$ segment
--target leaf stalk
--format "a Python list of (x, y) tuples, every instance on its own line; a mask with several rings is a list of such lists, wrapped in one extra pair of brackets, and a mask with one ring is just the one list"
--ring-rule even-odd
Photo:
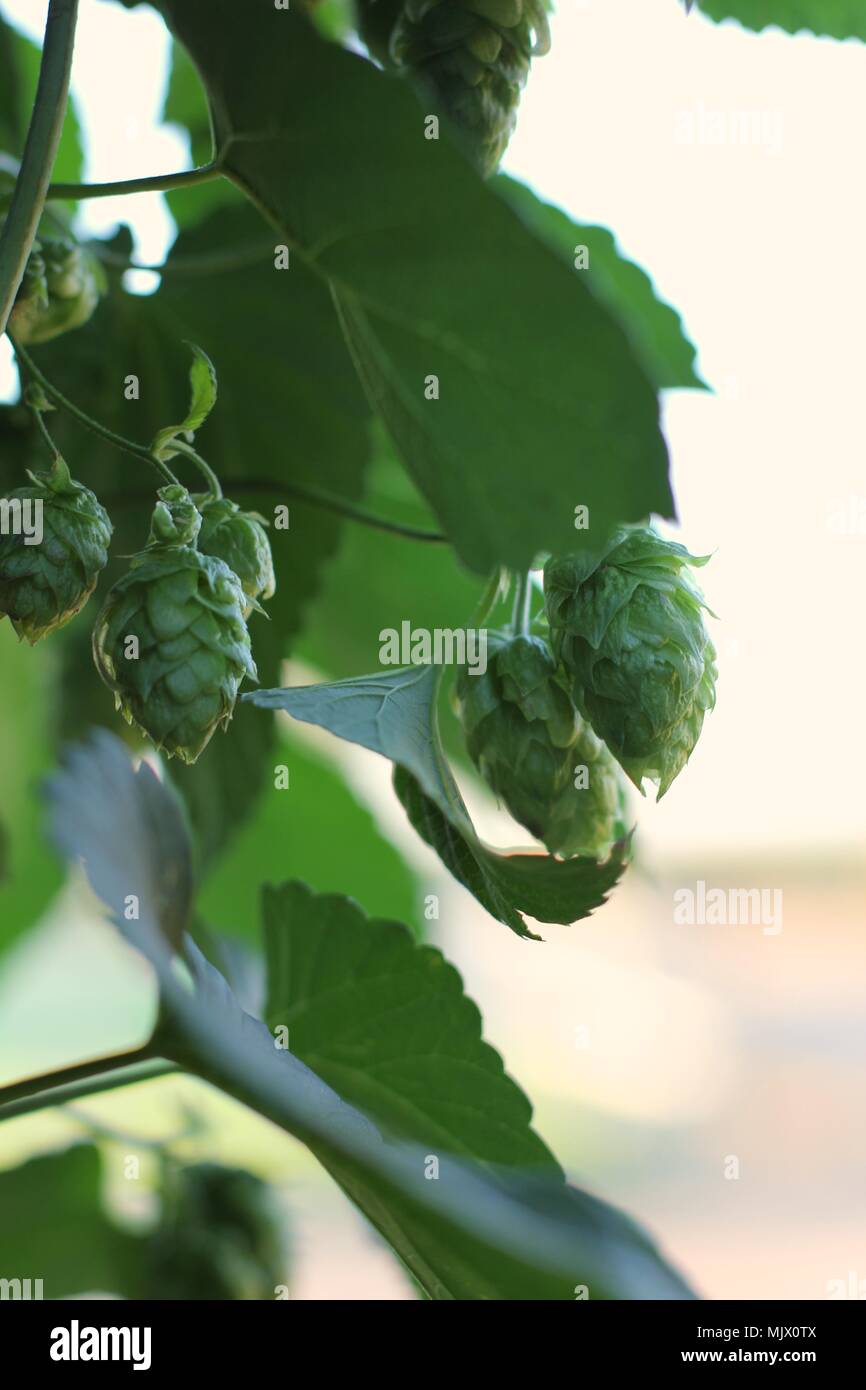
[(79, 201), (85, 199), (127, 195), (145, 192), (167, 192), (204, 183), (224, 176), (219, 162), (213, 161), (205, 165), (189, 170), (143, 177), (134, 179), (85, 184), (77, 183), (57, 183), (48, 185), (47, 199)]
[(152, 1079), (179, 1071), (177, 1066), (162, 1059), (150, 1042), (132, 1051), (102, 1057), (23, 1080), (0, 1088), (0, 1122), (66, 1103), (70, 1101), (137, 1082)]

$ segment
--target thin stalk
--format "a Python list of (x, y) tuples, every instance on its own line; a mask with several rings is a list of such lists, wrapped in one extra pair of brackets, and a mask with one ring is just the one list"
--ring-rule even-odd
[[(322, 490), (306, 485), (266, 479), (235, 479), (226, 481), (226, 486), (250, 493), (266, 493), (291, 497), (388, 533), (427, 543), (448, 543), (448, 536), (382, 518)], [(157, 459), (147, 447), (124, 438), (89, 416), (65, 397), (42, 372), (25, 349), (13, 338), (13, 349), (29, 374), (43, 389), (48, 397), (87, 428), (104, 438), (121, 450), (146, 461), (159, 470), (167, 482), (177, 483), (178, 479), (163, 461)], [(219, 490), (215, 495), (222, 495), (219, 481), (208, 464), (186, 442), (175, 440), (171, 446), (192, 460)]]
[(146, 264), (110, 250), (97, 241), (87, 242), (87, 249), (104, 264), (110, 268), (124, 271), (135, 270), (161, 275), (198, 276), (225, 273), (262, 264), (263, 260), (272, 256), (273, 248), (259, 243), (234, 250), (227, 249), (197, 256), (171, 255), (168, 261), (158, 264)]
[(371, 513), (325, 491), (303, 484), (273, 479), (224, 479), (224, 486), (237, 492), (264, 493), (287, 496), (345, 517), (375, 529), (421, 542), (447, 544), (449, 540), (447, 535), (403, 524)]
[(129, 1052), (102, 1057), (23, 1080), (0, 1088), (0, 1122), (9, 1119), (136, 1082), (155, 1078), (178, 1070), (177, 1066), (162, 1059), (149, 1043)]
[(174, 439), (171, 443), (171, 448), (192, 461), (198, 468), (208, 482), (210, 494), (214, 499), (221, 499), (223, 495), (221, 484), (215, 472), (199, 454), (185, 441)]
[(41, 436), (52, 456), (55, 460), (60, 457), (60, 452), (47, 427), (44, 421), (42, 411), (35, 407), (31, 407), (31, 414), (36, 424), (38, 430)]
[(48, 398), (87, 428), (112, 444), (120, 450), (149, 463), (159, 472), (165, 482), (177, 484), (178, 480), (174, 473), (145, 446), (124, 438), (88, 415), (67, 398), (45, 375), (18, 341), (10, 335), (10, 339), (16, 356), (24, 366), (27, 372), (42, 388)]
[(18, 177), (0, 237), (0, 334), (4, 333), (22, 279), (45, 202), (65, 116), (79, 0), (50, 0), (36, 96)]
[(80, 201), (84, 199), (120, 196), (143, 192), (167, 192), (204, 183), (223, 176), (222, 168), (216, 161), (194, 169), (166, 174), (161, 174), (134, 179), (87, 184), (75, 183), (60, 183), (50, 184), (46, 196), (51, 199)]

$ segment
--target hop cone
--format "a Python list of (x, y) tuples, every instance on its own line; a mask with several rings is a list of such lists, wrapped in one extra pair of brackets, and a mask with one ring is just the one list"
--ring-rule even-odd
[(193, 764), (218, 728), (229, 724), (243, 677), (257, 678), (244, 615), (245, 597), (238, 578), (221, 559), (201, 554), (195, 547), (202, 519), (185, 488), (174, 485), (160, 489), (147, 548), (132, 559), (130, 570), (111, 588), (93, 633), (94, 658), (100, 674), (114, 692), (117, 709), (168, 755)]
[(89, 320), (104, 289), (105, 279), (99, 263), (89, 254), (69, 239), (53, 240), (42, 238), (34, 244), (9, 322), (10, 332), (25, 345), (42, 343), (80, 326)]
[[(571, 699), (557, 673), (556, 663), (548, 644), (537, 637), (492, 633), (488, 636), (488, 666), (484, 675), (473, 675), (464, 667), (457, 676), (456, 699), (469, 753), (482, 776), (516, 819), (551, 851), (564, 857), (586, 855), (597, 858), (605, 856), (620, 833), (621, 796), (616, 765), (602, 743), (578, 717)], [(579, 768), (587, 768), (588, 784), (583, 774), (575, 776)]]
[[(109, 516), (89, 489), (73, 481), (66, 463), (58, 456), (49, 474), (30, 474), (32, 486), (15, 489), (0, 501), (0, 617), (8, 615), (19, 637), (33, 644), (71, 620), (88, 601), (106, 564), (112, 532)], [(35, 504), (41, 503), (42, 539), (38, 544), (27, 544), (25, 534), (13, 533), (17, 512), (16, 503), (26, 504), (29, 500), (31, 526), (37, 519)], [(26, 507), (21, 514), (23, 520), (27, 517)]]
[(269, 1186), (247, 1171), (203, 1163), (182, 1170), (166, 1184), (164, 1216), (152, 1239), (148, 1272), (153, 1285), (152, 1297), (171, 1300), (273, 1300), (276, 1286), (286, 1281), (282, 1253), (280, 1215)]
[(245, 513), (233, 502), (226, 498), (206, 498), (199, 503), (203, 523), (198, 540), (198, 548), (202, 553), (222, 560), (237, 575), (247, 599), (244, 615), (248, 619), (254, 609), (259, 607), (258, 600), (271, 598), (277, 589), (271, 548), (263, 519), (255, 513)]
[(554, 649), (572, 680), (575, 703), (639, 789), (644, 776), (658, 782), (660, 799), (687, 762), (697, 742), (705, 714), (715, 704), (715, 650), (704, 625), (703, 610), (707, 607), (687, 567), (705, 564), (707, 557), (694, 557), (681, 545), (664, 540), (649, 527), (619, 527), (600, 556), (575, 555), (549, 562), (545, 570), (546, 605)]
[(521, 92), (528, 76), (532, 55), (548, 51), (549, 39), (545, 0), (405, 0), (392, 34), (390, 49), (394, 62), (417, 73), (441, 101), (447, 114), (466, 135), (473, 155), (485, 176), (495, 171), (514, 129)]

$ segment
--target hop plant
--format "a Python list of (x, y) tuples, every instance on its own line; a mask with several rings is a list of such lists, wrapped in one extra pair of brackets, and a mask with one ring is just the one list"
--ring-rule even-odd
[(248, 619), (254, 609), (259, 608), (259, 599), (270, 599), (277, 589), (272, 554), (264, 519), (255, 513), (241, 511), (238, 505), (226, 498), (207, 497), (199, 502), (202, 524), (197, 546), (202, 553), (222, 560), (237, 575), (247, 599), (243, 616)]
[(706, 605), (688, 567), (704, 565), (708, 557), (694, 557), (681, 545), (664, 540), (650, 526), (619, 527), (600, 555), (578, 554), (548, 562), (544, 578), (547, 613), (555, 652), (572, 682), (575, 703), (639, 789), (644, 777), (657, 782), (659, 799), (686, 764), (699, 738), (705, 713), (715, 705), (716, 653), (705, 626), (703, 615)]
[(603, 858), (621, 833), (622, 799), (617, 766), (599, 739), (578, 717), (574, 704), (557, 671), (555, 659), (547, 642), (537, 637), (499, 632), (488, 635), (488, 666), (484, 674), (471, 674), (467, 667), (460, 670), (454, 692), (469, 754), (478, 770), (515, 819), (545, 844), (550, 852), (565, 857), (580, 855)]
[[(33, 644), (70, 621), (88, 601), (107, 562), (112, 530), (110, 518), (91, 490), (72, 480), (67, 464), (58, 455), (49, 474), (28, 473), (33, 485), (15, 489), (0, 501), (3, 525), (0, 535), (0, 617), (8, 615), (19, 638)], [(21, 522), (28, 520), (28, 514), (32, 534), (25, 534)], [(41, 538), (36, 528), (41, 511)]]
[(257, 679), (244, 613), (246, 599), (239, 579), (223, 560), (200, 553), (195, 545), (203, 521), (186, 489), (175, 484), (160, 489), (147, 547), (132, 559), (129, 571), (111, 588), (95, 626), (93, 641), (94, 660), (104, 681), (114, 691), (117, 709), (169, 756), (194, 764), (218, 728), (228, 727), (243, 678)]
[(154, 1295), (162, 1299), (234, 1300), (273, 1300), (275, 1287), (284, 1281), (280, 1215), (268, 1184), (246, 1171), (203, 1162), (171, 1175), (164, 1188), (164, 1211), (161, 1224), (151, 1238), (149, 1272)]
[(528, 75), (532, 56), (548, 51), (550, 42), (545, 0), (405, 0), (391, 35), (390, 57), (401, 67), (416, 73), (442, 102), (446, 113), (467, 136), (470, 149), (485, 176), (494, 172), (514, 131), (521, 92)]
[(11, 334), (25, 345), (44, 343), (89, 321), (105, 288), (104, 272), (96, 259), (70, 239), (41, 239), (34, 243), (9, 321)]

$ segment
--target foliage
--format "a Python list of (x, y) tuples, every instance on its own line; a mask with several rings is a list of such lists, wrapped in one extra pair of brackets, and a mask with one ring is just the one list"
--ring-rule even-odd
[[(50, 788), (51, 832), (62, 852), (83, 862), (92, 884), (128, 941), (147, 956), (159, 980), (162, 1008), (151, 1047), (257, 1109), (306, 1143), (392, 1245), (430, 1298), (571, 1298), (575, 1277), (591, 1287), (594, 1297), (689, 1297), (688, 1291), (640, 1232), (602, 1204), (565, 1186), (543, 1146), (524, 1130), (529, 1106), (503, 1077), (496, 1057), (478, 1041), (478, 1011), (459, 1001), (460, 979), (434, 953), (391, 924), (368, 924), (356, 905), (333, 897), (315, 899), (303, 885), (290, 885), (266, 899), (268, 958), (267, 1011), (278, 1032), (244, 1011), (222, 975), (185, 938), (181, 945), (194, 982), (191, 994), (178, 979), (173, 960), (179, 904), (189, 904), (189, 848), (178, 822), (179, 807), (146, 764), (134, 773), (122, 745), (105, 733), (86, 745), (72, 748)], [(455, 1010), (455, 1058), (468, 1054), (465, 1103), (442, 1109), (444, 1094), (424, 1100), (429, 1118), (418, 1109), (417, 1081), (384, 1068), (378, 1088), (348, 1071), (347, 1056), (363, 1069), (365, 1054), (408, 1056), (407, 1041), (423, 1058), (425, 1043), (434, 1053), (418, 1077), (438, 1066), (439, 1026), (434, 1022), (442, 1009)], [(360, 1017), (349, 1023), (348, 1052), (337, 1050), (338, 1091), (291, 1050), (295, 1002), (309, 999), (312, 988), (329, 994), (334, 985), (360, 1007)], [(482, 1110), (495, 1105), (500, 1136), (478, 1137), (477, 1086), (486, 1087)], [(359, 1087), (375, 1117), (388, 1113), (397, 1132), (388, 1139), (351, 1099)], [(396, 1013), (389, 990), (403, 959), (409, 987)], [(299, 945), (313, 946), (312, 969), (286, 935), (297, 922)], [(137, 914), (132, 920), (126, 910), (128, 883), (136, 884)], [(302, 1014), (299, 1020), (309, 1048), (317, 1046)], [(480, 1149), (485, 1161), (468, 1165), (463, 1155)], [(419, 994), (411, 979), (418, 970), (425, 985)], [(165, 880), (178, 886), (167, 903)], [(424, 1022), (433, 1008), (434, 1027)]]
[[(102, 1192), (107, 1164), (103, 1153), (96, 1143), (80, 1142), (66, 1149), (34, 1157), (17, 1168), (0, 1172), (0, 1223), (4, 1271), (23, 1271), (17, 1277), (30, 1282), (30, 1296), (57, 1299), (106, 1292), (133, 1299), (257, 1299), (274, 1297), (275, 1286), (287, 1283), (285, 1253), (275, 1244), (272, 1199), (268, 1186), (249, 1173), (211, 1164), (184, 1166), (167, 1154), (158, 1170), (158, 1216), (146, 1231), (128, 1229), (105, 1209)], [(32, 1281), (41, 1279), (41, 1295)]]
[[(232, 179), (250, 194), (296, 259), (330, 287), (347, 341), (369, 396), (385, 420), (398, 450), (465, 563), (482, 574), (498, 563), (524, 568), (539, 550), (560, 550), (573, 535), (573, 505), (589, 505), (600, 531), (613, 521), (671, 512), (666, 453), (658, 425), (657, 401), (620, 325), (601, 309), (576, 274), (567, 272), (473, 173), (446, 140), (425, 141), (420, 111), (405, 86), (334, 44), (323, 43), (300, 14), (262, 10), (254, 25), (234, 5), (192, 2), (161, 7), (196, 62), (211, 97), (216, 146)], [(530, 486), (532, 494), (519, 512), (513, 502)], [(530, 456), (536, 462), (529, 480), (522, 465)], [(301, 209), (291, 190), (306, 189)], [(231, 66), (219, 58), (230, 50)]]
[(747, 28), (761, 31), (773, 25), (793, 34), (805, 30), (839, 39), (855, 37), (866, 41), (866, 16), (858, 0), (695, 0), (695, 8), (713, 20), (735, 19)]
[[(22, 398), (0, 410), (0, 609), (12, 622), (0, 622), (0, 950), (35, 929), (62, 881), (59, 859), (84, 864), (93, 890), (159, 985), (158, 1023), (139, 1057), (165, 1060), (211, 1083), (307, 1145), (430, 1298), (569, 1299), (584, 1284), (592, 1298), (690, 1298), (690, 1290), (631, 1220), (569, 1184), (453, 967), (434, 944), (436, 914), (377, 803), (353, 792), (351, 744), (390, 763), (396, 811), (490, 916), (529, 942), (538, 923), (573, 927), (601, 908), (627, 868), (631, 841), (618, 769), (668, 788), (692, 753), (715, 694), (714, 653), (686, 547), (663, 540), (649, 519), (675, 515), (658, 392), (703, 387), (681, 320), (605, 228), (588, 225), (496, 171), (534, 50), (546, 46), (546, 8), (537, 0), (367, 0), (285, 8), (220, 0), (158, 0), (174, 44), (164, 116), (188, 135), (193, 171), (148, 182), (165, 189), (179, 230), (152, 296), (129, 293), (130, 232), (84, 244), (69, 213), (83, 196), (79, 126), (68, 112), (48, 201), (10, 323)], [(55, 1297), (106, 1289), (130, 1297), (270, 1298), (286, 1281), (272, 1195), (249, 1174), (164, 1162), (158, 1228), (128, 1232), (101, 1206), (99, 1149), (88, 1143), (0, 1174), (3, 1261), (47, 1270)], [(36, 51), (0, 20), (0, 195), (4, 209), (22, 157), (36, 75)], [(851, 4), (701, 0), (705, 15), (866, 37)], [(460, 788), (478, 777), (534, 841), (507, 853), (479, 838)], [(0, 1088), (0, 1119), (49, 1102), (56, 1077)], [(44, 502), (45, 542), (30, 546), (10, 522), (13, 501)], [(43, 839), (39, 785), (59, 762), (48, 793), (50, 845)], [(25, 1226), (21, 1211), (48, 1203), (42, 1235)], [(104, 1078), (129, 1064), (123, 1054), (105, 1059)]]

